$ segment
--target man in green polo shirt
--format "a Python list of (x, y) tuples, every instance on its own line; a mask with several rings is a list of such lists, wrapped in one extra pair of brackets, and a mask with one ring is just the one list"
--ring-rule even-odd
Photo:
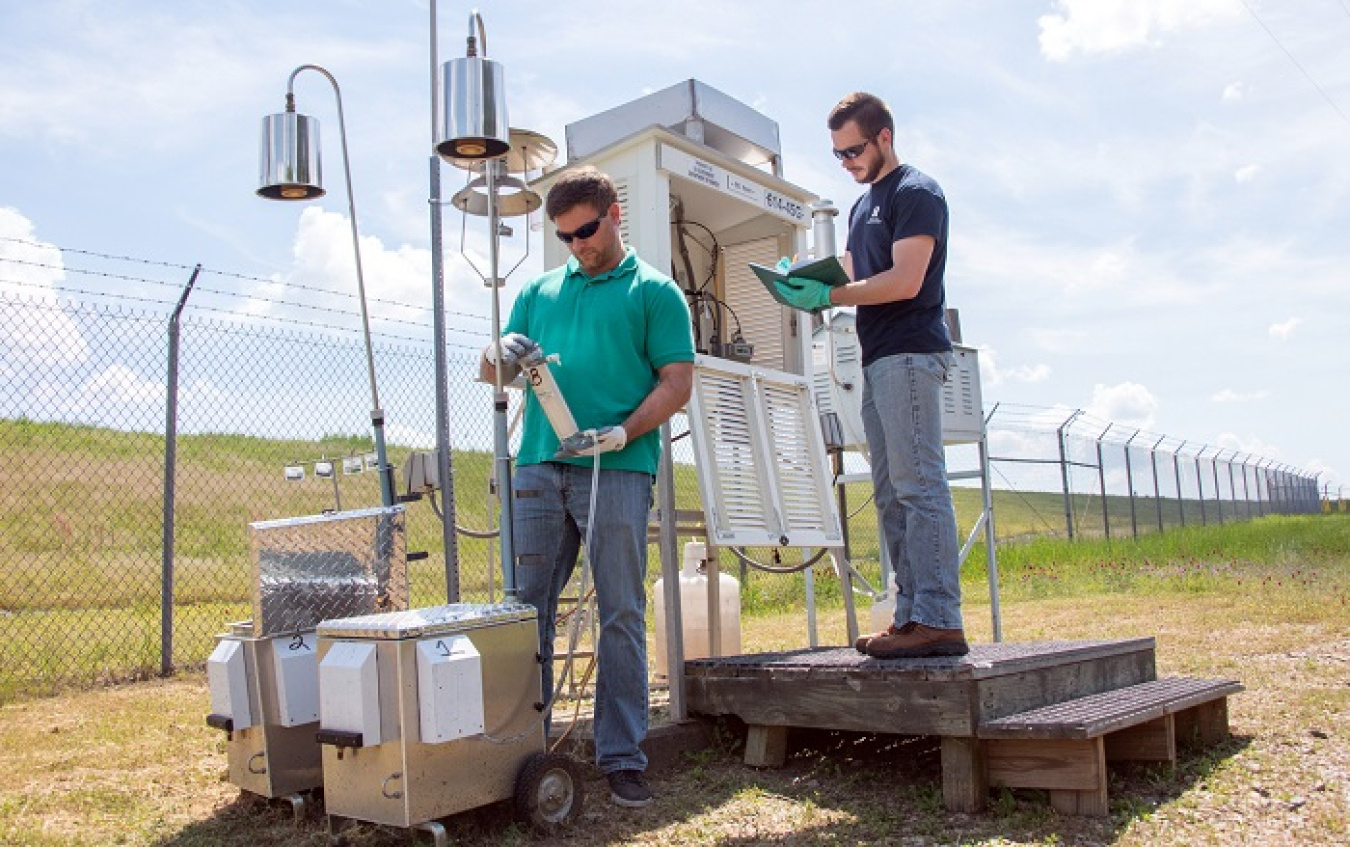
[[(530, 281), (517, 296), (501, 340), (502, 378), (507, 381), (538, 354), (559, 356), (550, 369), (580, 430), (591, 437), (560, 441), (533, 392), (526, 391), (523, 427), (513, 482), (513, 538), (519, 599), (538, 608), (544, 688), (550, 696), (558, 597), (573, 575), (581, 545), (585, 542), (599, 610), (598, 669), (595, 714), (596, 765), (607, 777), (615, 804), (642, 807), (652, 799), (642, 775), (648, 762), (640, 747), (649, 726), (645, 615), (648, 517), (660, 452), (659, 426), (688, 403), (692, 385), (694, 350), (689, 310), (679, 286), (625, 248), (620, 232), (621, 211), (613, 181), (589, 165), (564, 174), (549, 191), (544, 210), (572, 254), (567, 263)], [(484, 352), (480, 377), (493, 382), (499, 347), (494, 341)], [(592, 515), (592, 479), (596, 479), (594, 511)]]

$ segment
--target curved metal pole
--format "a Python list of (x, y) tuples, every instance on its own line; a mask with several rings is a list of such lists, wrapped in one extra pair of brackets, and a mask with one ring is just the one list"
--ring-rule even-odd
[(334, 91), (337, 104), (340, 138), (349, 209), (349, 216), (354, 252), (367, 367), (372, 401), (371, 418), (374, 430), (380, 477), (382, 505), (388, 507), (395, 503), (391, 467), (388, 462), (384, 434), (384, 412), (380, 405), (373, 360), (373, 352), (359, 241), (359, 234), (350, 167), (344, 114), (339, 84), (331, 73), (319, 65), (306, 64), (296, 68), (289, 77), (287, 87), (287, 111), (294, 111), (294, 82), (299, 73), (306, 70), (317, 71), (329, 81)]
[[(510, 460), (507, 420), (508, 404), (500, 369), (494, 369), (494, 479), (501, 508), (499, 529), (505, 600), (514, 603), (518, 597), (514, 571), (513, 512)], [(492, 289), (491, 317), (492, 327), (492, 342), (496, 347), (497, 361), (502, 361), (499, 276), (498, 225), (499, 217), (496, 189), (495, 160), (489, 160), (485, 167), (489, 211), (490, 275), (487, 281)], [(436, 0), (430, 0), (432, 122), (432, 144), (436, 144), (437, 79), (438, 75), (436, 41)], [(486, 31), (478, 9), (470, 12), (466, 56), (477, 56), (480, 41), (483, 55), (487, 54)], [(434, 227), (439, 237), (439, 164), (433, 163), (436, 190), (432, 200)], [(452, 530), (448, 525), (443, 531), (450, 537)], [(443, 338), (438, 338), (437, 345), (443, 345)], [(448, 458), (449, 448), (447, 443), (445, 450)], [(452, 542), (446, 541), (448, 551)]]

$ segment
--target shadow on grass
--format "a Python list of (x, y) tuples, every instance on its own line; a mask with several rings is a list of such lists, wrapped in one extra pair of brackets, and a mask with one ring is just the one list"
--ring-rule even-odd
[(940, 742), (936, 738), (868, 734), (825, 730), (793, 730), (789, 737), (788, 760), (783, 768), (771, 770), (743, 769), (747, 786), (753, 784), (757, 792), (782, 798), (805, 810), (789, 832), (773, 833), (761, 830), (717, 839), (718, 845), (841, 843), (922, 845), (976, 842), (991, 839), (1033, 843), (1111, 843), (1133, 823), (1205, 782), (1221, 763), (1243, 751), (1253, 740), (1249, 737), (1233, 737), (1213, 747), (1181, 749), (1176, 765), (1111, 764), (1109, 775), (1110, 814), (1102, 818), (1061, 815), (1050, 807), (1047, 791), (992, 789), (986, 810), (972, 815), (946, 811), (942, 797)]
[[(1176, 766), (1112, 765), (1110, 772), (1110, 815), (1101, 818), (1058, 815), (1051, 807), (1045, 791), (993, 789), (985, 812), (971, 814), (947, 812), (942, 801), (940, 750), (937, 738), (798, 729), (789, 734), (788, 759), (782, 768), (756, 769), (742, 763), (744, 728), (735, 719), (723, 719), (714, 726), (712, 747), (681, 756), (676, 763), (648, 773), (657, 800), (644, 809), (623, 809), (610, 804), (606, 783), (593, 768), (586, 767), (585, 804), (577, 823), (550, 839), (538, 837), (514, 821), (510, 802), (495, 803), (441, 820), (453, 844), (468, 847), (554, 843), (585, 845), (651, 843), (657, 832), (663, 844), (696, 842), (722, 845), (839, 843), (921, 845), (1003, 839), (1018, 842), (1072, 844), (1113, 842), (1132, 824), (1205, 782), (1223, 761), (1246, 749), (1253, 739), (1237, 736), (1211, 748), (1182, 750)], [(289, 803), (242, 796), (159, 843), (159, 847), (317, 847), (331, 844), (321, 804), (315, 803), (305, 820), (294, 821)], [(388, 847), (433, 841), (425, 833), (411, 839), (407, 830), (356, 823), (342, 828), (341, 843), (353, 847)]]

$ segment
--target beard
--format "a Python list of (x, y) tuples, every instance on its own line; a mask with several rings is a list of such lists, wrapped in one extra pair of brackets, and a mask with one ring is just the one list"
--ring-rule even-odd
[(881, 156), (876, 156), (872, 162), (856, 177), (856, 181), (860, 183), (869, 184), (875, 181), (880, 173), (885, 163)]

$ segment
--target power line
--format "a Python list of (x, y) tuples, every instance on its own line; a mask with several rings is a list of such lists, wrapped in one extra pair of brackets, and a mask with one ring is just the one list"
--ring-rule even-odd
[[(1350, 116), (1337, 105), (1287, 47), (1278, 39), (1274, 33), (1261, 19), (1256, 13), (1247, 0), (1239, 0), (1246, 10), (1271, 39), (1285, 54), (1323, 98), (1347, 124), (1350, 124)], [(1345, 8), (1345, 0), (1341, 0), (1342, 9), (1350, 15), (1350, 8)]]

